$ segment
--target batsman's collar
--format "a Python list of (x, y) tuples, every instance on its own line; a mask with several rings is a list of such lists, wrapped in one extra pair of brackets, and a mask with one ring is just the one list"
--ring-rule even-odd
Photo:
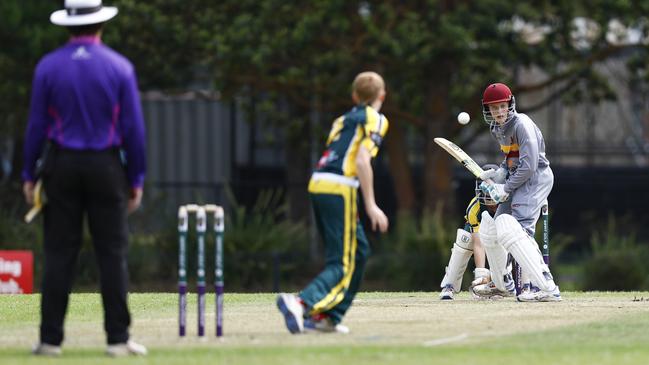
[(101, 23), (110, 20), (119, 13), (117, 7), (104, 7), (101, 0), (65, 0), (64, 9), (53, 12), (50, 17), (50, 21), (54, 24), (64, 26), (80, 26)]

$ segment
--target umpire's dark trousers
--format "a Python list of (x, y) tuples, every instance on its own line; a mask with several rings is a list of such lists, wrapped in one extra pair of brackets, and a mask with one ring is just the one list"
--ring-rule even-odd
[(54, 148), (43, 174), (43, 179), (47, 202), (44, 208), (44, 262), (42, 286), (40, 341), (52, 345), (60, 345), (64, 338), (63, 327), (78, 256), (82, 242), (83, 222), (86, 215), (100, 274), (100, 286), (104, 310), (104, 324), (108, 344), (127, 342), (130, 319), (127, 303), (128, 270), (127, 265), (128, 232), (127, 218), (128, 187), (125, 172), (116, 149), (97, 151), (80, 151)]

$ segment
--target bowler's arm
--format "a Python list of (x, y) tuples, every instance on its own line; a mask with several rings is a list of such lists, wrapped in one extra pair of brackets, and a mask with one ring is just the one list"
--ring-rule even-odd
[(359, 148), (356, 158), (357, 177), (358, 177), (367, 215), (371, 221), (372, 229), (375, 230), (378, 228), (380, 232), (386, 232), (388, 228), (388, 220), (383, 211), (376, 204), (373, 186), (373, 172), (371, 164), (371, 157), (370, 153), (365, 146), (361, 145)]

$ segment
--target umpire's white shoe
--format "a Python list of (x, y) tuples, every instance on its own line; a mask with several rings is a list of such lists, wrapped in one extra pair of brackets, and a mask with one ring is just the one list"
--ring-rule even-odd
[(296, 296), (292, 294), (279, 294), (277, 298), (277, 306), (284, 317), (286, 326), (290, 333), (295, 334), (304, 332), (304, 308)]
[(442, 300), (453, 300), (454, 298), (454, 288), (452, 284), (446, 284), (442, 289), (439, 296), (441, 301)]
[(130, 340), (125, 343), (114, 344), (108, 345), (106, 352), (107, 355), (111, 357), (120, 357), (132, 355), (139, 356), (145, 356), (148, 352), (146, 347), (131, 340)]
[(557, 285), (553, 290), (547, 291), (542, 290), (534, 291), (533, 290), (519, 294), (516, 300), (523, 302), (555, 302), (562, 301), (561, 293)]
[(32, 349), (32, 353), (33, 355), (44, 356), (53, 356), (51, 357), (59, 356), (63, 353), (62, 352), (61, 346), (52, 345), (40, 342), (35, 345)]

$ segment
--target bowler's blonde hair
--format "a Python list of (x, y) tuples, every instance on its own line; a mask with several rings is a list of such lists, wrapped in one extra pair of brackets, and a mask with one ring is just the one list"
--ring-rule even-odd
[(360, 103), (368, 104), (374, 102), (381, 94), (385, 89), (385, 84), (383, 79), (377, 72), (367, 71), (358, 74), (355, 78), (352, 84), (352, 90), (358, 98)]

